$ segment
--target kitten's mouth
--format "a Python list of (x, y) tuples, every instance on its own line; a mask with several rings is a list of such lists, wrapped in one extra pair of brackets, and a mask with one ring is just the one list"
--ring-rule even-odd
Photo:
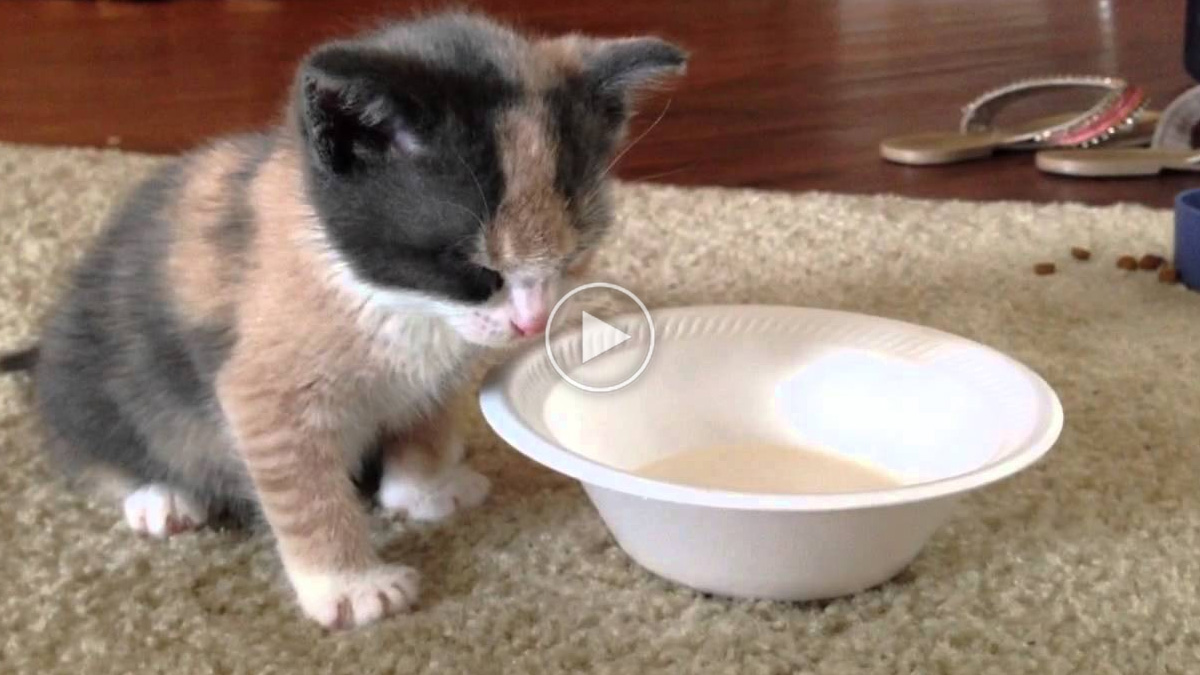
[(547, 323), (544, 318), (528, 323), (519, 323), (515, 320), (510, 323), (511, 327), (515, 334), (517, 339), (530, 339), (538, 337), (543, 334)]

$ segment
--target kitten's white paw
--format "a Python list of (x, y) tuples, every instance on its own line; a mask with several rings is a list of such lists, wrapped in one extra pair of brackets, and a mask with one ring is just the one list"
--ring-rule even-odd
[(342, 629), (365, 625), (390, 615), (411, 610), (418, 597), (420, 576), (413, 568), (400, 565), (382, 565), (366, 571), (357, 573), (291, 573), (291, 580), (301, 606), (306, 615), (327, 628)]
[(164, 538), (200, 527), (205, 522), (207, 517), (205, 510), (179, 491), (162, 484), (149, 484), (141, 487), (127, 495), (124, 501), (124, 513), (127, 523), (134, 531), (160, 538)]
[(486, 499), (491, 487), (489, 479), (465, 465), (455, 464), (434, 477), (414, 477), (405, 473), (402, 467), (389, 467), (384, 475), (379, 492), (380, 505), (386, 510), (406, 513), (412, 520), (427, 521), (437, 521), (444, 520), (458, 511), (478, 506)]

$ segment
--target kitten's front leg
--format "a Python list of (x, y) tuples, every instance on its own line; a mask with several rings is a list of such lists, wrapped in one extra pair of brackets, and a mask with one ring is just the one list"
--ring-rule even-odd
[(459, 510), (472, 508), (482, 503), (490, 491), (490, 480), (463, 463), (465, 447), (461, 432), (461, 424), (452, 407), (447, 407), (435, 414), (422, 420), (412, 428), (388, 438), (384, 446), (384, 472), (379, 493), (379, 504), (386, 510), (400, 512), (415, 520), (424, 521), (444, 520)]
[(366, 624), (392, 613), (407, 610), (417, 601), (419, 574), (409, 567), (382, 563), (370, 542), (368, 523), (345, 464), (343, 452), (333, 431), (303, 424), (305, 419), (321, 419), (301, 406), (278, 405), (278, 398), (258, 392), (252, 397), (232, 386), (225, 401), (239, 446), (265, 516), (276, 539), (286, 573), (306, 614), (328, 628), (343, 628)]

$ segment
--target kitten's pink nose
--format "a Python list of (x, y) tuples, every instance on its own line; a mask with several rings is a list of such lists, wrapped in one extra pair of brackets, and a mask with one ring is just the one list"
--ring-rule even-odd
[(542, 333), (545, 329), (554, 300), (552, 296), (554, 291), (554, 285), (549, 279), (534, 279), (514, 280), (511, 287), (510, 304), (510, 314), (512, 327), (524, 338)]
[(523, 317), (512, 320), (512, 325), (519, 334), (524, 337), (529, 337), (539, 334), (545, 330), (547, 319), (545, 315), (530, 317)]

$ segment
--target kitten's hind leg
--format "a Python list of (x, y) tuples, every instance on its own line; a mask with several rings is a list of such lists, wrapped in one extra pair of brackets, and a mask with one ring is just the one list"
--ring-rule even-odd
[(458, 423), (452, 413), (446, 411), (421, 422), (414, 428), (388, 439), (383, 448), (384, 467), (378, 498), (380, 504), (385, 510), (402, 513), (414, 520), (430, 522), (444, 520), (459, 511), (479, 506), (486, 498), (491, 488), (490, 480), (463, 463), (465, 449)]
[(185, 493), (165, 484), (152, 483), (136, 488), (125, 496), (123, 505), (125, 518), (129, 526), (136, 532), (158, 538), (165, 538), (201, 527), (207, 520), (206, 510)]
[(72, 476), (70, 484), (106, 501), (110, 500), (121, 505), (127, 525), (133, 532), (157, 538), (165, 538), (199, 528), (209, 521), (209, 511), (203, 504), (186, 492), (162, 482), (146, 482), (145, 478), (136, 478), (124, 471), (99, 464), (81, 470)]

